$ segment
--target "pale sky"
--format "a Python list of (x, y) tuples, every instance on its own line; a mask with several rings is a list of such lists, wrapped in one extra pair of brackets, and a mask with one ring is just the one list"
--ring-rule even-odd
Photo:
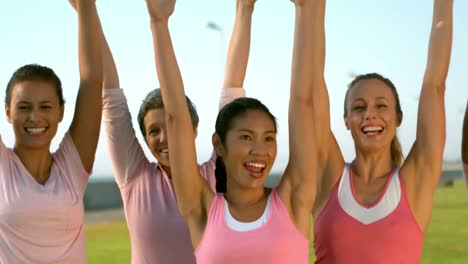
[[(387, 1), (365, 0), (354, 1), (337, 0), (328, 2), (326, 18), (327, 47), (326, 68), (326, 79), (330, 94), (332, 127), (346, 159), (350, 161), (355, 156), (351, 135), (345, 128), (342, 118), (344, 94), (353, 73), (379, 72), (393, 81), (399, 90), (404, 116), (403, 123), (398, 132), (405, 155), (415, 140), (417, 100), (425, 67), (432, 12), (432, 0), (397, 0)], [(2, 88), (0, 99), (4, 102), (4, 90), (12, 73), (24, 64), (39, 63), (53, 68), (62, 80), (66, 102), (65, 117), (53, 142), (52, 151), (56, 148), (71, 121), (79, 81), (77, 55), (77, 30), (76, 15), (66, 0), (16, 0), (12, 1), (0, 1), (0, 82)], [(198, 160), (207, 160), (212, 150), (211, 142), (226, 51), (235, 13), (235, 0), (178, 0), (175, 12), (169, 24), (177, 56), (184, 80), (186, 92), (197, 105), (200, 118), (199, 135), (197, 140)], [(294, 20), (294, 6), (287, 0), (258, 0), (254, 11), (251, 53), (245, 84), (247, 95), (262, 100), (279, 120), (278, 151), (274, 172), (281, 171), (287, 162), (287, 118)], [(136, 117), (141, 101), (148, 91), (159, 86), (154, 65), (150, 28), (144, 0), (96, 0), (103, 27), (116, 61), (122, 86), (126, 93), (136, 129)], [(447, 136), (445, 158), (452, 160), (459, 159), (463, 115), (468, 95), (468, 1), (456, 1), (454, 5), (454, 37), (451, 63), (446, 92)], [(111, 167), (104, 140), (100, 140), (93, 177), (111, 176)], [(0, 133), (5, 144), (10, 147), (14, 144), (13, 130), (2, 113), (0, 117)], [(223, 34), (203, 27), (208, 20), (213, 21), (223, 27)], [(148, 157), (153, 158), (145, 146)], [(138, 138), (143, 141), (137, 130)]]

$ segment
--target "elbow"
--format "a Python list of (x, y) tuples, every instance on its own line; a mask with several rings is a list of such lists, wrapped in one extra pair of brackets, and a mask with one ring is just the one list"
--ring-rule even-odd
[(438, 95), (442, 95), (442, 97), (445, 93), (446, 87), (446, 79), (444, 78), (425, 78), (423, 85), (425, 88), (437, 94)]
[(103, 83), (102, 78), (97, 78), (99, 77), (93, 78), (95, 77), (91, 77), (89, 78), (82, 78), (80, 82), (80, 87), (89, 87), (94, 90), (98, 90), (102, 89), (103, 85)]
[(317, 100), (325, 100), (326, 98), (324, 95), (323, 91), (326, 91), (324, 78), (317, 78), (310, 81), (303, 85), (299, 85), (298, 89), (293, 89), (291, 94), (290, 99), (291, 106), (297, 106), (303, 108), (311, 108), (318, 103)]

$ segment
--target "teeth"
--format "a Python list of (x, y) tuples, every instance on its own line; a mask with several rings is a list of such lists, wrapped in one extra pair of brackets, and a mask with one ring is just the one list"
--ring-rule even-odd
[(160, 150), (161, 153), (166, 154), (168, 153), (168, 148), (163, 148), (165, 149)]
[(260, 168), (265, 168), (266, 166), (265, 164), (257, 163), (246, 163), (247, 166), (255, 167)]
[(366, 132), (377, 132), (383, 130), (383, 128), (379, 126), (367, 126), (369, 127), (364, 127), (363, 131)]
[(33, 134), (38, 134), (42, 133), (47, 129), (45, 128), (28, 128), (26, 129), (28, 133)]

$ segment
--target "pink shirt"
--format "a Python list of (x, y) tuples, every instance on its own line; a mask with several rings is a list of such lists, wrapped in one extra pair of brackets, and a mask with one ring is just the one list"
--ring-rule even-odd
[(274, 188), (271, 193), (271, 200), (269, 213), (266, 223), (256, 229), (249, 231), (236, 231), (229, 228), (226, 223), (225, 214), (225, 205), (226, 201), (223, 195), (219, 194), (214, 198), (210, 207), (207, 224), (201, 241), (195, 252), (196, 258), (198, 264), (215, 264), (219, 263), (228, 264), (256, 264), (260, 263), (273, 264), (283, 264), (287, 263), (302, 264), (309, 263), (309, 240), (300, 233), (292, 222), (287, 210)]
[(424, 235), (417, 223), (409, 206), (405, 189), (397, 170), (389, 179), (384, 192), (374, 205), (370, 206), (361, 205), (353, 189), (351, 170), (346, 166), (343, 175), (333, 191), (326, 205), (318, 217), (314, 227), (315, 241), (316, 263), (327, 263), (372, 264), (376, 263), (383, 264), (406, 263), (410, 264), (419, 263), (422, 251)]
[[(103, 96), (103, 119), (107, 144), (112, 162), (114, 176), (120, 188), (127, 222), (131, 239), (132, 263), (149, 263), (153, 264), (162, 263), (166, 264), (177, 263), (195, 263), (189, 230), (177, 207), (176, 198), (172, 181), (158, 164), (149, 161), (145, 156), (142, 148), (136, 138), (126, 100), (122, 89), (106, 89)], [(209, 183), (213, 190), (215, 190), (215, 160), (213, 158), (200, 166), (201, 173)], [(221, 95), (220, 107), (236, 98), (244, 96), (244, 89), (224, 89)]]
[(83, 198), (89, 175), (84, 168), (71, 136), (67, 133), (56, 152), (52, 154), (53, 162), (49, 178), (45, 184), (41, 185), (30, 175), (12, 149), (7, 148), (0, 139), (0, 263), (19, 263), (23, 264), (56, 263), (86, 263), (85, 246), (83, 228), (84, 211), (83, 206)]

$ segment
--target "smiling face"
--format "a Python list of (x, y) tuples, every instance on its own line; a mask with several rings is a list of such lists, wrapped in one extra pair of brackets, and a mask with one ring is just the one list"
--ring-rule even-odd
[(384, 148), (390, 148), (392, 140), (395, 136), (396, 132), (396, 127), (400, 125), (402, 115), (397, 113), (396, 100), (395, 96), (391, 88), (383, 81), (376, 79), (365, 79), (357, 82), (351, 87), (347, 95), (346, 101), (345, 126), (350, 130), (357, 149), (364, 151), (375, 151)]
[[(166, 121), (165, 112), (164, 108), (156, 108), (148, 111), (144, 117), (143, 122), (145, 130), (145, 139), (148, 146), (150, 150), (153, 155), (158, 161), (160, 165), (164, 168), (167, 173), (170, 173), (169, 153), (167, 135)], [(196, 138), (196, 130), (194, 130), (194, 134)]]
[(228, 188), (236, 186), (242, 188), (263, 188), (263, 184), (273, 165), (277, 153), (276, 130), (274, 120), (264, 112), (257, 110), (248, 110), (246, 113), (233, 119), (229, 130), (226, 135), (225, 142), (221, 142), (220, 138), (215, 136), (214, 144), (218, 156), (222, 158), (227, 174), (227, 184)]
[(12, 124), (15, 135), (15, 148), (34, 149), (44, 148), (48, 150), (51, 142), (56, 133), (59, 124), (63, 117), (63, 108), (60, 104), (59, 98), (56, 87), (51, 83), (46, 81), (37, 80), (35, 81), (22, 81), (17, 83), (12, 87), (11, 94), (11, 99), (9, 104), (5, 104), (5, 109), (8, 121)]

